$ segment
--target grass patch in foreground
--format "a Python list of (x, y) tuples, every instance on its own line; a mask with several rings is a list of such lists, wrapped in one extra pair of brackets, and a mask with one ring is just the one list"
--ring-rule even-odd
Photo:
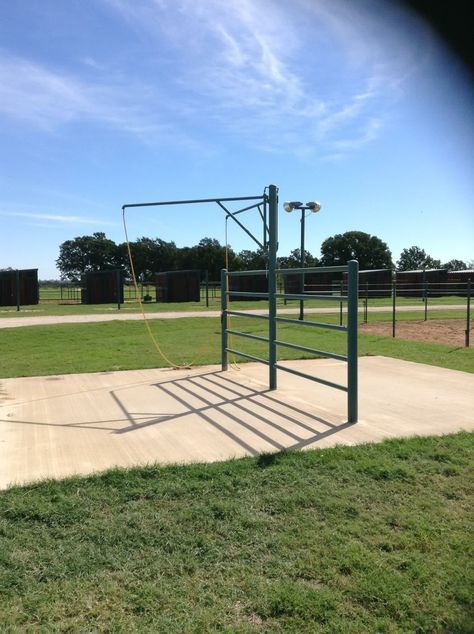
[(41, 483), (0, 493), (0, 587), (0, 627), (1, 631), (188, 632), (292, 632), (296, 633), (437, 632), (473, 632), (473, 564), (471, 539), (474, 435), (462, 433), (443, 437), (389, 441), (379, 444), (270, 455), (215, 464), (114, 470), (99, 476)]
[[(167, 363), (156, 351), (142, 323), (130, 321), (112, 321), (99, 323), (73, 324), (0, 329), (0, 374), (1, 378), (163, 367), (168, 367)], [(220, 320), (213, 318), (181, 318), (174, 320), (150, 320), (150, 326), (164, 352), (175, 364), (220, 364)], [(402, 340), (362, 333), (359, 338), (359, 351), (361, 355), (381, 355), (474, 373), (474, 348), (455, 348), (441, 344)], [(280, 323), (277, 335), (281, 340), (346, 355), (346, 337), (343, 333)], [(233, 337), (229, 346), (264, 358), (267, 356), (267, 345), (252, 340)], [(253, 334), (266, 336), (266, 323), (259, 320), (233, 318), (231, 327)], [(309, 358), (296, 351), (279, 348), (280, 358)], [(328, 321), (337, 317), (327, 315)]]

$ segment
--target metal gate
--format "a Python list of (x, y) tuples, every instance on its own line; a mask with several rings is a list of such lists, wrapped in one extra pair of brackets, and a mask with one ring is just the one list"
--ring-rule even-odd
[[(221, 274), (221, 297), (222, 319), (221, 354), (222, 369), (227, 370), (229, 353), (268, 365), (270, 389), (277, 389), (277, 369), (347, 392), (347, 422), (357, 422), (358, 414), (358, 261), (351, 261), (345, 266), (302, 268), (296, 269), (275, 269), (275, 275), (315, 273), (347, 273), (348, 282), (346, 294), (320, 293), (322, 294), (304, 293), (296, 294), (278, 293), (270, 288), (270, 279), (268, 292), (229, 291), (229, 278), (245, 275), (260, 275), (269, 273), (263, 270), (230, 272), (224, 269)], [(277, 349), (281, 347), (306, 352), (322, 357), (336, 359), (347, 363), (347, 385), (342, 385), (278, 364)], [(276, 298), (305, 301), (312, 299), (347, 303), (347, 326), (306, 320), (298, 320), (277, 315)], [(343, 331), (347, 333), (347, 356), (279, 340), (277, 336), (277, 323), (288, 323), (305, 327)], [(264, 337), (229, 328), (229, 316), (234, 316), (261, 319), (268, 321), (268, 336)], [(229, 334), (268, 343), (268, 358), (264, 359), (229, 347)], [(231, 296), (267, 299), (269, 303), (268, 315), (257, 314), (229, 309), (228, 303)]]

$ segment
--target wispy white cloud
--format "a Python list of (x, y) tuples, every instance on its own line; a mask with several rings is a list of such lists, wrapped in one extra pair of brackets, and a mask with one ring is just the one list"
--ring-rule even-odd
[(155, 91), (147, 85), (139, 82), (132, 76), (128, 76), (120, 81), (107, 82), (102, 74), (94, 81), (76, 76), (23, 58), (2, 54), (0, 58), (0, 116), (25, 122), (44, 131), (52, 132), (71, 122), (82, 122), (97, 123), (137, 137), (140, 141), (154, 145), (174, 139), (179, 141), (182, 146), (194, 147), (197, 142), (183, 130), (179, 130), (167, 119), (161, 115)]
[(0, 216), (5, 216), (9, 217), (26, 219), (36, 221), (48, 221), (54, 224), (74, 224), (102, 226), (116, 226), (118, 223), (107, 221), (101, 218), (95, 218), (78, 215), (72, 215), (36, 212), (14, 211), (5, 211), (0, 209)]
[(281, 0), (143, 0), (139, 3), (129, 0), (102, 0), (111, 12), (125, 21), (138, 38), (145, 63), (129, 65), (116, 75), (106, 72), (106, 67), (97, 56), (84, 56), (79, 60), (87, 76), (58, 69), (17, 57), (0, 56), (0, 115), (22, 120), (49, 132), (73, 122), (95, 122), (127, 133), (154, 147), (167, 143), (200, 151), (213, 149), (208, 131), (227, 135), (245, 145), (275, 151), (298, 152), (302, 142), (326, 152), (348, 153), (374, 140), (383, 129), (385, 116), (399, 95), (400, 87), (415, 65), (414, 49), (387, 24), (381, 26), (363, 3), (356, 6), (348, 0), (294, 0), (290, 5)]

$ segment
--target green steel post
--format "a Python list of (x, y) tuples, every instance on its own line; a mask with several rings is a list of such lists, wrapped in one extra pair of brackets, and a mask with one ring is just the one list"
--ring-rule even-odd
[(358, 419), (358, 270), (359, 266), (357, 260), (352, 260), (348, 262), (348, 297), (347, 316), (348, 340), (348, 423), (356, 423)]
[[(304, 269), (305, 263), (305, 215), (306, 207), (301, 210), (301, 220), (300, 251), (300, 267)], [(304, 320), (304, 300), (300, 300), (299, 316), (299, 320), (302, 321)], [(303, 271), (301, 274), (300, 289), (300, 293), (304, 295), (305, 281), (305, 275)]]
[(469, 277), (467, 284), (467, 305), (466, 322), (465, 343), (466, 347), (470, 348), (470, 313), (471, 291), (471, 280)]
[(228, 332), (227, 334), (228, 327), (227, 304), (227, 298), (228, 278), (226, 269), (222, 269), (221, 272), (221, 365), (222, 371), (226, 371), (228, 368), (228, 356), (227, 352), (228, 342)]
[(277, 388), (277, 370), (275, 366), (277, 362), (276, 329), (276, 265), (278, 245), (278, 188), (274, 185), (269, 185), (269, 229), (268, 262), (269, 326), (269, 387), (271, 391)]
[(205, 295), (206, 307), (209, 307), (209, 272), (206, 268), (205, 275)]

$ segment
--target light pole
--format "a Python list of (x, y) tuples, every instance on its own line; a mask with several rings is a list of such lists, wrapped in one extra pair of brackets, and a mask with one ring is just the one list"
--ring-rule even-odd
[[(305, 268), (305, 223), (306, 211), (317, 213), (321, 208), (321, 204), (318, 202), (309, 202), (305, 205), (298, 201), (293, 201), (291, 202), (285, 202), (283, 206), (285, 210), (289, 213), (296, 209), (301, 210), (301, 230), (300, 253), (300, 267)], [(299, 320), (304, 320), (304, 300), (300, 299), (300, 307)], [(304, 294), (304, 271), (301, 274), (301, 294)]]

